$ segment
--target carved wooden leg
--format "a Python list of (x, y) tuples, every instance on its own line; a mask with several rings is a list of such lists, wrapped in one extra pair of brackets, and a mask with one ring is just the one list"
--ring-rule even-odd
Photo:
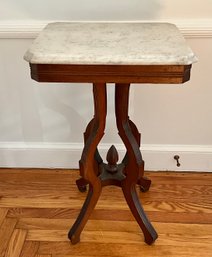
[[(142, 174), (140, 179), (138, 179), (137, 183), (140, 187), (140, 190), (143, 192), (147, 192), (149, 189), (151, 184), (151, 180), (143, 176), (143, 174)], [(128, 116), (129, 125), (131, 129), (132, 133), (136, 140), (139, 147), (140, 147), (141, 135), (138, 130), (136, 126), (129, 118)], [(127, 152), (123, 160), (123, 163), (127, 163), (127, 158), (128, 154)]]
[[(147, 192), (149, 189), (151, 184), (151, 180), (143, 176), (143, 173), (142, 176), (137, 182), (137, 184), (140, 186), (140, 190), (143, 192)], [(141, 139), (141, 135), (138, 130), (135, 124), (130, 120), (129, 119), (129, 124), (133, 134), (140, 148)]]
[(137, 183), (140, 187), (140, 190), (143, 192), (147, 192), (149, 189), (151, 185), (151, 180), (145, 177), (141, 177), (137, 182)]
[(122, 189), (126, 200), (134, 216), (142, 230), (144, 234), (146, 244), (152, 244), (156, 240), (158, 236), (155, 230), (149, 221), (140, 203), (135, 187), (137, 182), (143, 175), (144, 167), (144, 163), (139, 149), (139, 145), (133, 133), (128, 116), (129, 92), (130, 84), (116, 84), (115, 99), (117, 129), (118, 127), (119, 134), (124, 143), (127, 150), (127, 160), (125, 163), (125, 170), (126, 178), (122, 182)]
[[(87, 126), (86, 130), (84, 134), (84, 143), (85, 145), (89, 137), (92, 132), (93, 127), (95, 123), (95, 119), (93, 118), (89, 123)], [(87, 188), (86, 187), (89, 183), (84, 178), (80, 178), (76, 180), (76, 184), (80, 192), (85, 192)], [(96, 149), (95, 154), (96, 165), (100, 165), (103, 161), (98, 151), (98, 149)], [(98, 169), (94, 169), (97, 171), (98, 172)], [(80, 174), (82, 173), (80, 170)], [(98, 175), (100, 174), (96, 174)]]
[(106, 115), (106, 84), (93, 84), (94, 102), (94, 123), (85, 144), (82, 154), (80, 162), (80, 170), (82, 178), (89, 182), (89, 191), (87, 197), (79, 215), (77, 219), (73, 225), (68, 235), (69, 238), (73, 244), (75, 244), (80, 241), (80, 235), (86, 223), (98, 200), (100, 195), (102, 186), (101, 187), (101, 182), (97, 174), (99, 173), (95, 158), (95, 154), (97, 146), (101, 139), (104, 134)]
[[(89, 123), (87, 127), (85, 132), (84, 133), (84, 143), (85, 145), (87, 141), (93, 130), (93, 128), (95, 124), (95, 118), (93, 118)], [(103, 161), (101, 157), (97, 148), (96, 147), (95, 155), (95, 159), (98, 164), (98, 165), (102, 163)]]
[(87, 188), (85, 187), (89, 184), (84, 178), (80, 178), (76, 180), (76, 184), (77, 186), (79, 191), (82, 192), (86, 192)]
[[(143, 173), (142, 176), (137, 182), (137, 183), (140, 187), (140, 190), (143, 192), (147, 192), (149, 189), (151, 184), (151, 180), (143, 176)], [(129, 124), (133, 134), (137, 142), (139, 147), (140, 147), (141, 135), (138, 130), (135, 124), (130, 120), (129, 119)]]

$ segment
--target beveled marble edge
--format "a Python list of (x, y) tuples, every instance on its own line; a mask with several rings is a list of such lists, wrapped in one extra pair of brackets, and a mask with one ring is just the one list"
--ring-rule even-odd
[[(32, 64), (60, 64), (75, 65), (73, 64), (80, 65), (189, 65), (193, 63), (197, 62), (197, 58), (185, 41), (185, 44), (188, 48), (188, 55), (174, 55), (170, 56), (157, 54), (157, 58), (153, 55), (144, 56), (137, 58), (134, 55), (132, 59), (127, 54), (126, 57), (121, 56), (121, 60), (117, 58), (117, 61), (114, 57), (108, 56), (99, 56), (95, 59), (93, 55), (91, 56), (86, 55), (86, 57), (81, 55), (77, 56), (78, 55), (72, 56), (67, 60), (67, 56), (55, 54), (47, 55), (46, 56), (44, 52), (40, 53), (36, 52), (36, 55), (29, 49), (24, 56), (24, 59), (28, 62)], [(50, 26), (58, 25), (59, 24), (66, 23), (75, 24), (71, 22), (57, 22), (55, 23), (51, 23), (46, 26), (44, 30)], [(171, 25), (176, 27), (176, 25), (168, 23), (154, 23), (157, 24), (164, 24)], [(142, 23), (140, 24), (155, 24), (153, 23), (146, 23), (148, 22)], [(82, 24), (84, 23), (79, 23)]]
[(135, 58), (131, 60), (127, 59), (126, 60), (122, 59), (122, 61), (112, 61), (109, 59), (104, 58), (100, 61), (99, 59), (97, 60), (92, 59), (92, 57), (89, 59), (80, 61), (77, 57), (75, 61), (73, 57), (71, 63), (69, 60), (62, 58), (56, 57), (52, 57), (52, 59), (50, 62), (48, 59), (44, 60), (45, 56), (43, 55), (38, 55), (34, 56), (29, 52), (27, 52), (24, 57), (24, 59), (28, 62), (32, 64), (56, 64), (77, 65), (189, 65), (194, 63), (198, 61), (198, 58), (194, 55), (181, 57), (177, 62), (175, 58), (167, 58), (160, 57), (160, 61), (155, 61), (155, 59), (153, 56), (152, 60), (149, 56), (146, 60), (143, 59), (145, 58), (136, 60)]

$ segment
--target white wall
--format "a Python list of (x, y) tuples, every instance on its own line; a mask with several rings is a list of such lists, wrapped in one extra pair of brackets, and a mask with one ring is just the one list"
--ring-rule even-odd
[[(54, 1), (50, 0), (33, 2), (26, 0), (0, 0), (0, 7), (0, 146), (0, 166), (9, 167), (13, 166), (36, 167), (77, 167), (82, 145), (82, 134), (93, 112), (92, 97), (92, 86), (87, 84), (38, 84), (30, 79), (28, 65), (23, 59), (23, 55), (36, 35), (48, 21), (59, 20), (95, 20), (140, 21), (144, 20), (165, 21), (176, 23), (199, 58), (199, 62), (193, 66), (191, 80), (183, 85), (133, 85), (131, 92), (131, 104), (130, 109), (131, 117), (137, 125), (142, 134), (143, 152), (146, 162), (146, 169), (152, 169), (191, 170), (212, 171), (212, 105), (211, 101), (212, 91), (211, 67), (212, 51), (212, 1), (205, 0), (203, 4), (198, 1), (189, 0), (185, 1), (151, 0), (147, 1), (135, 0), (120, 0), (112, 1), (82, 0), (74, 1), (66, 0)], [(113, 111), (113, 85), (109, 85), (108, 89), (109, 103), (107, 130), (101, 145), (102, 152), (106, 155), (106, 150), (113, 141), (119, 149), (123, 155), (123, 148), (115, 130)], [(174, 154), (180, 154), (182, 166), (178, 169), (173, 159)]]
[(153, 19), (204, 19), (211, 18), (212, 10), (212, 4), (211, 0), (198, 1), (190, 0), (185, 1), (181, 0), (176, 1), (164, 0), (109, 0), (105, 1), (93, 0), (62, 0), (58, 1), (46, 0), (45, 1), (41, 0), (32, 1), (24, 0), (1, 0), (1, 11), (0, 20), (53, 20), (57, 19), (80, 20), (134, 20)]

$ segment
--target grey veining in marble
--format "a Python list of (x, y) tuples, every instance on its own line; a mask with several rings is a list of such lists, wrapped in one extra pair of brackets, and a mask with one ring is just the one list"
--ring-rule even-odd
[(60, 22), (58, 23), (51, 23), (43, 30), (27, 52), (24, 57), (26, 61), (36, 64), (103, 64), (110, 65), (114, 64), (129, 65), (187, 65), (197, 61), (196, 57), (175, 25), (167, 23), (78, 23)]

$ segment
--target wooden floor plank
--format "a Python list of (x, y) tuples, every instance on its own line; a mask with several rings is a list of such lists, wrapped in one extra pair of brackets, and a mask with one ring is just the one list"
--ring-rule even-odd
[(52, 255), (37, 255), (34, 257), (52, 257)]
[[(105, 223), (103, 220), (101, 223), (95, 222), (90, 222), (86, 227), (82, 234), (81, 240), (85, 242), (118, 243), (139, 243), (143, 237), (142, 233), (140, 229), (136, 223), (132, 222), (125, 224), (127, 222), (115, 222)], [(212, 241), (212, 225), (189, 224), (163, 223), (152, 223), (158, 232), (159, 230), (160, 244), (164, 239), (164, 242), (175, 242), (172, 244), (178, 245), (178, 243), (182, 245), (185, 238), (186, 243), (188, 243), (187, 240), (193, 238), (192, 243), (196, 244), (200, 242), (209, 243)], [(38, 241), (53, 241), (57, 242), (64, 241), (68, 241), (67, 234), (68, 228), (63, 230), (54, 229), (54, 225), (51, 229), (29, 229), (28, 233), (27, 240)]]
[[(196, 202), (185, 202), (159, 201), (155, 200), (153, 201), (149, 199), (149, 201), (141, 201), (145, 210), (146, 211), (175, 212), (182, 213), (186, 213), (190, 212), (195, 213), (199, 213), (212, 214), (212, 199), (205, 199), (204, 201)], [(0, 200), (0, 207), (11, 208), (67, 208), (71, 207), (75, 209), (81, 209), (84, 201), (76, 199), (50, 199), (46, 198), (41, 201), (40, 199), (16, 198), (18, 199), (10, 198), (6, 198), (2, 197)], [(110, 200), (101, 200), (101, 198), (97, 204), (96, 209), (106, 209), (108, 210), (117, 209), (117, 201), (112, 199)], [(124, 199), (119, 201), (118, 208), (120, 210), (127, 210), (129, 209)]]
[[(65, 219), (72, 218), (76, 218), (76, 217), (79, 213), (80, 210), (79, 209), (61, 208), (10, 208), (7, 215), (8, 217), (27, 218), (49, 218), (47, 219), (56, 218)], [(94, 212), (98, 211), (102, 211), (100, 210), (94, 210)]]
[[(5, 199), (8, 199), (17, 197), (31, 200), (32, 198), (36, 198), (31, 206), (32, 207), (37, 204), (35, 200), (46, 198), (50, 201), (56, 201), (57, 207), (62, 198), (63, 202), (70, 203), (71, 199), (78, 199), (82, 201), (85, 199), (86, 194), (82, 194), (76, 189), (75, 181), (78, 176), (78, 172), (70, 170), (68, 174), (60, 172), (47, 171), (42, 174), (42, 172), (32, 172), (25, 174), (24, 181), (20, 176), (24, 171), (16, 173), (8, 173), (0, 171), (0, 177), (1, 175), (0, 183), (1, 191)], [(206, 199), (204, 198), (212, 199), (212, 191), (211, 187), (212, 183), (208, 174), (203, 174), (200, 180), (196, 174), (178, 173), (180, 174), (172, 173), (165, 174), (167, 173), (150, 173), (153, 180), (150, 192), (144, 194), (140, 194), (140, 197), (144, 203), (150, 199), (157, 201), (161, 200), (173, 202), (177, 201), (182, 202), (187, 201), (200, 203)], [(112, 198), (113, 200), (120, 199), (124, 202), (123, 196), (120, 193), (120, 189), (114, 187), (104, 188), (101, 200), (108, 201)], [(2, 207), (12, 207), (4, 200), (2, 200)], [(60, 205), (60, 208), (64, 208), (68, 206), (64, 203), (64, 206)], [(21, 206), (29, 208), (29, 205)], [(16, 206), (20, 208), (21, 203)]]
[(39, 247), (39, 242), (29, 241), (25, 241), (25, 243), (24, 243), (20, 257), (35, 257), (38, 251)]
[(5, 218), (0, 228), (0, 257), (4, 257), (5, 255), (6, 250), (11, 237), (14, 229), (17, 222), (17, 220), (13, 218)]
[[(74, 222), (76, 220), (66, 219), (50, 219), (28, 218), (23, 219), (19, 219), (18, 224), (17, 222), (16, 228), (27, 230), (50, 230), (48, 231), (55, 230), (63, 230), (68, 231), (70, 227)], [(89, 220), (86, 226), (86, 231), (104, 231), (135, 232), (140, 231), (138, 224), (134, 221), (121, 221), (93, 220)], [(185, 224), (175, 223), (153, 222), (156, 228), (162, 233), (173, 233), (179, 231), (180, 234), (182, 229), (183, 230), (193, 234), (202, 235), (206, 234), (208, 235), (212, 235), (212, 224)], [(164, 227), (166, 231), (162, 232)]]
[[(23, 186), (18, 180), (18, 186), (15, 187), (15, 183), (9, 186), (4, 183), (1, 187), (1, 194), (6, 198), (18, 197), (23, 198), (41, 198), (73, 199), (77, 198), (84, 199), (86, 195), (86, 193), (83, 194), (78, 191), (76, 185), (69, 184), (66, 186), (58, 184), (54, 184), (55, 182), (50, 186), (46, 185), (37, 185), (33, 187), (31, 185)], [(163, 185), (159, 184), (155, 185), (153, 184), (150, 191), (146, 193), (139, 193), (140, 198), (145, 201), (151, 197), (153, 199), (162, 200), (160, 199), (175, 201), (173, 200), (182, 201), (186, 200), (190, 201), (192, 200), (199, 201), (203, 200), (207, 197), (212, 196), (212, 191), (211, 186), (201, 185), (185, 185), (181, 184), (173, 185), (169, 184), (167, 185)], [(100, 199), (107, 200), (111, 198), (115, 200), (121, 198), (121, 189), (113, 187), (109, 187), (104, 189)]]
[[(12, 217), (10, 218), (16, 217), (20, 219), (25, 218), (42, 218), (55, 219), (53, 218), (60, 219), (76, 219), (80, 209), (46, 208), (11, 208), (8, 212), (7, 217)], [(212, 224), (212, 215), (208, 215), (207, 213), (198, 212), (200, 213), (189, 212), (189, 210), (185, 213), (180, 213), (172, 211), (161, 212), (159, 211), (146, 211), (149, 218), (153, 221), (157, 222), (184, 223), (188, 223), (192, 224), (197, 222), (200, 224)], [(129, 210), (123, 210), (115, 209), (111, 210), (101, 209), (95, 209), (91, 215), (89, 220), (105, 220), (130, 221), (134, 221), (134, 218)]]
[[(31, 230), (65, 230), (67, 231), (73, 223), (74, 223), (75, 219), (52, 219), (32, 218), (20, 218), (16, 227), (20, 229)], [(138, 226), (136, 222), (134, 221), (118, 221), (96, 220), (89, 220), (86, 225), (86, 230), (107, 230), (130, 231), (134, 231), (138, 230)]]
[(16, 229), (15, 229), (12, 235), (7, 248), (6, 252), (5, 257), (19, 257), (21, 253), (22, 249), (23, 246), (26, 238), (27, 232), (26, 230)]
[[(138, 244), (145, 240), (141, 231), (126, 232), (106, 231), (90, 231), (84, 230), (81, 236), (81, 242), (86, 243), (90, 242), (91, 243), (97, 243), (120, 244)], [(168, 232), (164, 234), (159, 232), (159, 239), (156, 245), (161, 245), (166, 246), (166, 245), (195, 247), (199, 245), (204, 245), (211, 244), (212, 239), (212, 235), (205, 236), (205, 234), (200, 236), (200, 235), (188, 233), (183, 233), (183, 229), (180, 234), (174, 233), (169, 234)], [(27, 240), (32, 240), (41, 242), (45, 241), (52, 242), (69, 242), (67, 235), (67, 230), (30, 230), (28, 234)]]
[(11, 207), (22, 208), (51, 208), (55, 206), (55, 207), (60, 208), (64, 208), (72, 206), (75, 208), (81, 208), (83, 203), (83, 200), (73, 199), (61, 199), (43, 198), (42, 201), (40, 199), (34, 198), (36, 199), (26, 198), (16, 198), (18, 199), (12, 198), (6, 198), (2, 197), (0, 200), (0, 207), (13, 208)]
[(191, 247), (188, 242), (186, 246), (160, 245), (157, 243), (152, 246), (148, 246), (143, 242), (136, 244), (115, 244), (90, 242), (86, 243), (81, 243), (78, 245), (72, 245), (68, 242), (41, 242), (40, 244), (39, 253), (45, 254), (46, 253), (50, 253), (54, 256), (63, 256), (68, 255), (72, 256), (76, 255), (85, 256), (87, 257), (87, 254), (92, 254), (92, 256), (140, 256), (151, 256), (155, 256), (159, 257), (165, 256), (169, 257), (176, 256), (193, 256), (197, 257), (198, 256), (211, 257), (211, 253), (212, 249), (211, 245), (205, 244), (194, 246)]
[(8, 209), (6, 208), (0, 208), (0, 228), (8, 212)]

